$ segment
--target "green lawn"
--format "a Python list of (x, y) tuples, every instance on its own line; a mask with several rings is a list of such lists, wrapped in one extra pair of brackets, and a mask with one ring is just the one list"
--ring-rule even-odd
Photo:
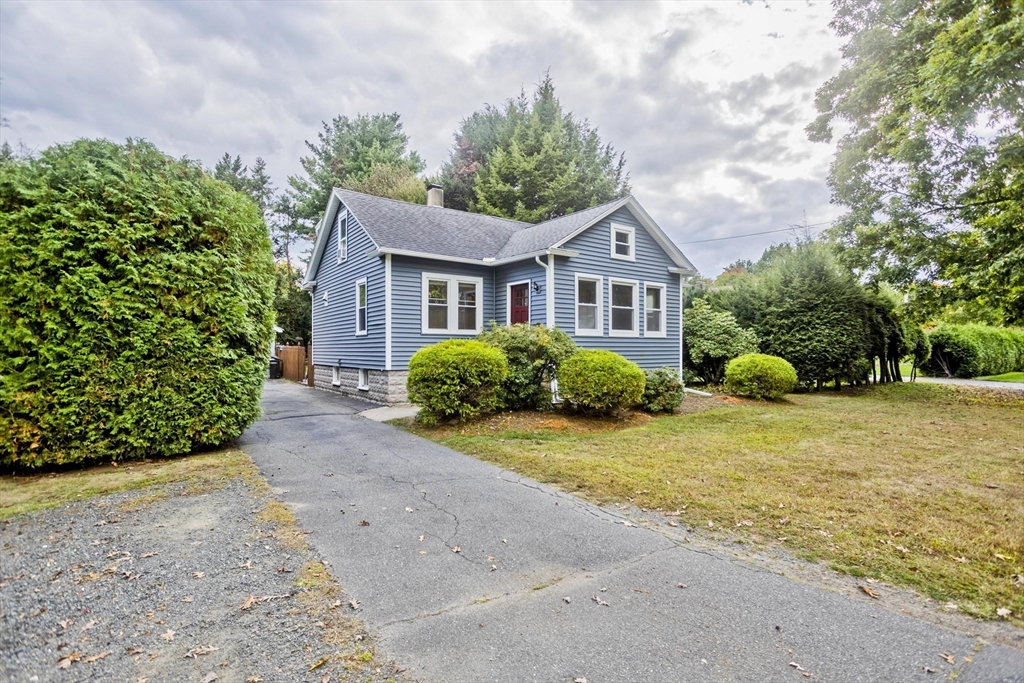
[(939, 600), (956, 602), (966, 613), (993, 619), (998, 608), (1010, 608), (1018, 625), (1024, 612), (1024, 397), (937, 385), (899, 384), (839, 393), (801, 394), (775, 404), (719, 398), (705, 411), (654, 418), (639, 414), (626, 421), (585, 420), (557, 412), (504, 414), (461, 425), (428, 429), (405, 422), (406, 428), (456, 449), (602, 503), (627, 502), (646, 509), (681, 512), (679, 520), (707, 533), (721, 532), (761, 547), (781, 546), (805, 558), (824, 561), (837, 570), (911, 586)]
[(1024, 383), (1024, 372), (1020, 371), (1016, 372), (1010, 372), (999, 375), (982, 377), (976, 378), (981, 380), (992, 381), (1009, 382)]

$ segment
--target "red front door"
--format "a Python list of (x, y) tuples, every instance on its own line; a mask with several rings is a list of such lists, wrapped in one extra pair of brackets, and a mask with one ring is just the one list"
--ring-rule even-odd
[(529, 284), (521, 284), (515, 285), (511, 288), (511, 317), (510, 324), (525, 323), (529, 323)]

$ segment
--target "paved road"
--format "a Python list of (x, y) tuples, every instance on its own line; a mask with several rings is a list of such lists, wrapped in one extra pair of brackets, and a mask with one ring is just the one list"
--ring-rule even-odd
[(1024, 383), (1018, 382), (991, 381), (983, 380), (936, 377), (919, 377), (915, 380), (927, 383), (935, 383), (984, 388), (991, 389), (1000, 389), (1024, 392)]
[[(264, 393), (265, 417), (245, 433), (241, 444), (297, 513), (317, 551), (326, 558), (348, 594), (362, 603), (361, 616), (382, 637), (384, 649), (419, 681), (650, 681), (807, 681), (791, 661), (820, 681), (939, 681), (958, 671), (958, 681), (1024, 681), (1024, 653), (1000, 646), (981, 646), (973, 638), (852, 598), (793, 581), (751, 565), (671, 539), (655, 531), (624, 525), (625, 517), (391, 427), (354, 415), (367, 405), (283, 381), (269, 382)], [(950, 667), (937, 654), (952, 654), (958, 664)]]

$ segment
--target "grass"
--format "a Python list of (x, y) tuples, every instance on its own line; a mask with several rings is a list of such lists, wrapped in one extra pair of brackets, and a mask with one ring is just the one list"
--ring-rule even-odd
[[(188, 480), (190, 493), (221, 487), (230, 478), (241, 477), (254, 484), (261, 479), (250, 458), (238, 449), (229, 449), (181, 457), (92, 466), (77, 470), (23, 476), (5, 475), (0, 477), (0, 519), (62, 505), (77, 500)], [(126, 504), (133, 509), (166, 497), (164, 491), (156, 491)]]
[(989, 381), (1009, 382), (1024, 383), (1024, 371), (1016, 371), (993, 376), (979, 377), (977, 379)]
[[(679, 521), (709, 533), (708, 522), (732, 538), (761, 548), (780, 546), (801, 557), (824, 562), (840, 571), (916, 588), (938, 600), (956, 602), (961, 610), (978, 617), (995, 618), (997, 608), (1011, 608), (1015, 623), (1024, 626), (1024, 524), (1024, 398), (1003, 393), (924, 384), (891, 384), (863, 390), (796, 395), (776, 404), (718, 398), (699, 412), (654, 418), (638, 414), (625, 421), (588, 420), (554, 413), (501, 414), (463, 425), (427, 429), (407, 422), (408, 429), (461, 451), (602, 503), (621, 502), (652, 510), (681, 511)], [(698, 409), (689, 397), (682, 408)]]

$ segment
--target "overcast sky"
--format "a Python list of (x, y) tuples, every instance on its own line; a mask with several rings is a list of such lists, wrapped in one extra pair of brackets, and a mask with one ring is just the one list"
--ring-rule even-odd
[(262, 155), (279, 187), (301, 169), (298, 160), (323, 121), (338, 115), (399, 111), (412, 143), (434, 172), (446, 158), (458, 122), (486, 103), (498, 103), (524, 89), (530, 92), (549, 68), (563, 106), (597, 125), (604, 140), (625, 151), (635, 196), (705, 275), (714, 276), (736, 258), (756, 259), (767, 245), (787, 239), (786, 234), (693, 244), (689, 242), (808, 223), (817, 225), (835, 217), (825, 180), (834, 146), (808, 142), (802, 128), (814, 117), (813, 91), (840, 68), (839, 42), (828, 27), (832, 8), (825, 2), (541, 3), (233, 3), (229, 2), (169, 3), (0, 2), (0, 114), (10, 120), (1, 137), (37, 149), (81, 137), (145, 137), (169, 154), (200, 159), (209, 167), (226, 151), (250, 161)]

